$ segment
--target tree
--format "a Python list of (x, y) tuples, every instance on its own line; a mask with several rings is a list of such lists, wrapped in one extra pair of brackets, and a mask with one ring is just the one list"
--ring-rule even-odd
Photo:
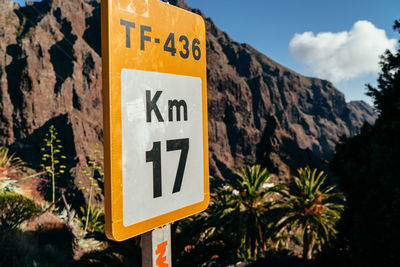
[[(400, 256), (398, 252), (398, 240), (400, 240), (400, 232), (398, 228), (400, 224), (400, 181), (397, 168), (400, 160), (400, 52), (398, 49), (394, 54), (387, 50), (381, 58), (381, 71), (379, 75), (377, 88), (367, 85), (368, 95), (373, 97), (375, 107), (379, 115), (374, 125), (365, 124), (356, 136), (349, 138), (343, 137), (337, 146), (331, 165), (332, 170), (340, 177), (340, 187), (348, 197), (348, 208), (344, 214), (342, 223), (343, 233), (341, 240), (342, 247), (338, 248), (342, 250), (347, 247), (349, 259), (347, 261), (349, 265), (376, 266), (397, 266), (400, 261)], [(400, 22), (398, 19), (393, 26), (400, 34)]]
[[(400, 105), (399, 101), (400, 97), (400, 50), (394, 53), (388, 50), (381, 56), (380, 68), (382, 69), (377, 81), (378, 83), (378, 89), (368, 84), (367, 87), (367, 95), (373, 97), (374, 105), (380, 115), (376, 123), (391, 122), (396, 124), (393, 127), (400, 129), (399, 121), (400, 109)], [(400, 33), (400, 20), (394, 22), (395, 23), (393, 28)]]
[(274, 209), (278, 216), (276, 227), (278, 236), (284, 232), (294, 235), (298, 232), (302, 232), (303, 238), (303, 259), (312, 259), (314, 247), (318, 243), (322, 245), (334, 238), (337, 233), (336, 224), (340, 218), (340, 215), (343, 209), (343, 205), (332, 202), (336, 199), (344, 199), (340, 193), (332, 193), (336, 186), (331, 186), (324, 188), (322, 186), (327, 176), (322, 172), (317, 173), (317, 169), (312, 170), (308, 167), (298, 170), (299, 177), (294, 177), (294, 181), (293, 185), (289, 186), (282, 193), (284, 197), (280, 200), (281, 204)]
[(225, 181), (225, 185), (215, 190), (211, 197), (211, 203), (209, 208), (206, 212), (208, 216), (205, 220), (205, 224), (207, 228), (208, 237), (224, 236), (224, 238), (229, 239), (231, 243), (236, 245), (237, 253), (240, 258), (247, 260), (257, 259), (267, 248), (268, 244), (268, 231), (269, 226), (272, 222), (268, 220), (267, 213), (274, 202), (273, 197), (279, 190), (280, 186), (274, 186), (270, 183), (270, 179), (273, 175), (266, 169), (262, 169), (260, 165), (254, 166), (246, 166), (239, 172), (235, 172), (233, 179)]

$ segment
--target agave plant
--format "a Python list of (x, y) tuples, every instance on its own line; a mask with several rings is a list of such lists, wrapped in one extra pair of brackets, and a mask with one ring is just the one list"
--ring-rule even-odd
[(56, 203), (56, 190), (60, 188), (58, 188), (56, 180), (61, 178), (65, 173), (66, 166), (62, 162), (66, 161), (66, 156), (61, 154), (63, 146), (61, 145), (61, 141), (58, 137), (58, 133), (54, 125), (51, 125), (45, 135), (44, 141), (44, 145), (41, 149), (42, 155), (42, 162), (41, 166), (45, 171), (47, 179), (43, 180), (51, 182), (52, 194), (52, 203)]
[(103, 166), (102, 157), (99, 157), (100, 152), (97, 143), (94, 151), (95, 157), (89, 155), (86, 159), (87, 163), (85, 166), (85, 170), (82, 171), (83, 176), (86, 177), (88, 181), (84, 184), (90, 183), (88, 187), (82, 186), (85, 182), (81, 180), (78, 182), (82, 191), (86, 191), (89, 195), (86, 209), (87, 213), (86, 214), (86, 223), (84, 227), (85, 234), (87, 231), (89, 220), (90, 213), (92, 209), (92, 201), (96, 196), (102, 192), (102, 186), (104, 183), (104, 179)]
[(11, 154), (9, 153), (9, 149), (3, 146), (1, 147), (0, 148), (0, 177), (7, 177), (11, 179), (16, 179), (14, 178), (20, 177), (19, 176), (23, 169), (24, 165), (21, 159), (20, 158), (15, 156), (15, 154)]
[(342, 204), (335, 203), (340, 200), (341, 202), (345, 199), (341, 193), (334, 193), (335, 186), (323, 187), (325, 181), (327, 176), (322, 171), (317, 174), (317, 169), (310, 170), (310, 167), (298, 169), (299, 177), (294, 177), (294, 184), (285, 188), (282, 192), (283, 197), (280, 204), (274, 211), (281, 215), (276, 224), (277, 235), (281, 234), (285, 231), (292, 234), (301, 231), (303, 236), (303, 258), (308, 259), (312, 259), (314, 248), (316, 244), (324, 244), (334, 238), (337, 233), (336, 225), (344, 208)]
[(22, 160), (14, 154), (10, 154), (8, 148), (2, 146), (0, 149), (0, 190), (5, 191), (19, 191), (19, 185), (18, 181), (22, 172), (23, 172), (24, 164)]
[(105, 219), (104, 216), (104, 212), (100, 207), (96, 207), (82, 206), (80, 209), (82, 215), (81, 217), (77, 217), (78, 222), (81, 228), (85, 230), (85, 234), (87, 232), (104, 232), (104, 223)]

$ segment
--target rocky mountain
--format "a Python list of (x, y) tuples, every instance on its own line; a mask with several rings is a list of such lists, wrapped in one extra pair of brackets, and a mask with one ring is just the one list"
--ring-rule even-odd
[(10, 146), (27, 161), (37, 166), (40, 159), (40, 145), (49, 125), (54, 124), (59, 131), (60, 138), (65, 145), (65, 153), (72, 158), (77, 157), (78, 162), (83, 162), (86, 155), (93, 153), (94, 144), (102, 142), (101, 58), (100, 53), (100, 3), (96, 1), (68, 1), (56, 0), (30, 3), (25, 7), (4, 5), (0, 19), (0, 111), (0, 142), (5, 145)]
[[(210, 153), (210, 167), (212, 175), (225, 176), (229, 174), (231, 166), (241, 165), (247, 161), (255, 161), (267, 166), (282, 177), (288, 177), (295, 169), (308, 165), (325, 168), (326, 161), (333, 155), (334, 147), (341, 135), (355, 135), (365, 121), (372, 123), (376, 117), (374, 110), (362, 101), (345, 102), (344, 95), (328, 81), (303, 76), (285, 67), (265, 56), (249, 45), (237, 43), (217, 27), (210, 18), (206, 18), (207, 40), (209, 127)], [(204, 16), (199, 10), (191, 10), (183, 0), (169, 2)]]
[[(331, 156), (339, 136), (356, 134), (364, 121), (373, 122), (376, 116), (372, 108), (362, 102), (346, 103), (343, 95), (328, 81), (303, 76), (281, 65), (262, 54), (249, 45), (237, 43), (215, 25), (210, 18), (205, 18), (207, 32), (208, 92), (210, 160), (210, 174), (219, 177), (228, 177), (233, 167), (249, 162), (259, 162), (286, 179), (298, 167), (308, 165), (322, 167)], [(47, 0), (31, 3), (24, 7), (10, 4), (11, 0), (0, 0), (0, 99), (0, 143), (11, 147), (27, 161), (37, 167), (40, 145), (44, 133), (51, 124), (55, 125), (66, 148), (67, 155), (75, 160), (70, 166), (83, 164), (85, 155), (92, 153), (95, 143), (102, 143), (101, 66), (100, 43), (100, 0)], [(170, 3), (203, 15), (199, 10), (191, 10), (183, 0), (175, 0)]]

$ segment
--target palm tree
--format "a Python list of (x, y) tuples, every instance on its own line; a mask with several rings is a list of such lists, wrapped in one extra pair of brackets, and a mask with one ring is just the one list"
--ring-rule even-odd
[[(246, 166), (242, 168), (241, 172), (235, 172), (233, 179), (225, 181), (225, 185), (217, 190), (211, 196), (211, 202), (209, 210), (207, 212), (209, 216), (207, 223), (217, 228), (216, 231), (223, 231), (225, 235), (237, 240), (239, 246), (238, 251), (239, 257), (246, 259), (256, 259), (262, 252), (266, 250), (268, 238), (267, 232), (268, 226), (271, 222), (267, 219), (266, 212), (270, 209), (274, 202), (273, 195), (278, 192), (281, 186), (275, 186), (268, 182), (273, 175), (266, 169), (262, 169), (260, 165), (255, 166)], [(211, 233), (215, 234), (215, 230)]]
[(286, 186), (286, 189), (282, 191), (283, 198), (281, 200), (281, 204), (276, 206), (275, 212), (281, 214), (276, 224), (277, 236), (284, 232), (295, 234), (301, 231), (303, 235), (303, 258), (308, 259), (312, 259), (314, 246), (317, 244), (322, 245), (334, 238), (337, 233), (336, 226), (344, 206), (333, 201), (345, 200), (341, 193), (332, 193), (336, 186), (330, 186), (323, 189), (322, 186), (327, 176), (322, 171), (317, 174), (317, 169), (312, 170), (308, 167), (298, 169), (299, 177), (294, 177), (294, 183), (290, 186)]

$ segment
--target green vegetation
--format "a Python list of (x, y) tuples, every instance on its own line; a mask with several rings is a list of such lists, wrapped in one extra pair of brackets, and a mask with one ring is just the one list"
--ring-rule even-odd
[[(100, 223), (104, 223), (104, 214), (99, 207), (92, 209), (92, 200), (94, 195), (102, 192), (102, 189), (100, 185), (104, 185), (104, 178), (102, 157), (99, 157), (100, 152), (96, 145), (95, 153), (95, 157), (88, 155), (86, 161), (88, 162), (85, 166), (86, 169), (82, 171), (82, 174), (88, 179), (89, 187), (81, 186), (80, 190), (85, 191), (89, 194), (88, 199), (87, 205), (85, 208), (81, 207), (81, 210), (83, 218), (80, 218), (80, 221), (85, 222), (83, 228), (86, 234), (89, 226), (90, 228), (89, 232), (92, 232), (94, 228), (99, 227), (94, 224)], [(83, 185), (83, 181), (77, 182), (81, 185)], [(103, 220), (99, 221), (102, 216)], [(93, 214), (94, 211), (97, 214)]]
[(178, 236), (190, 236), (194, 238), (187, 243), (193, 245), (185, 248), (188, 255), (179, 255), (184, 258), (194, 257), (194, 255), (202, 254), (206, 258), (217, 257), (226, 264), (235, 263), (230, 261), (237, 259), (248, 261), (254, 260), (260, 257), (267, 249), (269, 240), (267, 230), (270, 223), (268, 219), (267, 212), (274, 203), (273, 198), (276, 193), (277, 187), (273, 187), (269, 182), (272, 175), (266, 169), (262, 169), (259, 165), (254, 166), (246, 166), (239, 172), (235, 172), (231, 180), (224, 181), (224, 185), (215, 189), (213, 194), (211, 194), (211, 200), (209, 208), (203, 213), (188, 219), (179, 223), (178, 229), (179, 233)]
[[(246, 165), (239, 171), (235, 172), (231, 178), (224, 180), (220, 186), (212, 189), (210, 205), (206, 211), (181, 221), (173, 226), (174, 258), (178, 266), (197, 266), (207, 264), (211, 266), (234, 264), (239, 261), (253, 262), (262, 260), (271, 255), (284, 255), (298, 259), (298, 246), (303, 248), (303, 258), (311, 259), (324, 244), (334, 239), (337, 233), (336, 224), (344, 207), (336, 202), (340, 201), (341, 194), (333, 193), (334, 187), (324, 187), (325, 175), (309, 168), (299, 169), (299, 177), (295, 177), (292, 184), (274, 184), (270, 181), (276, 176), (259, 165)], [(99, 150), (95, 147), (94, 156), (89, 155), (77, 184), (80, 190), (87, 195), (87, 203), (75, 209), (68, 206), (66, 198), (67, 188), (59, 188), (57, 184), (67, 168), (61, 163), (67, 159), (62, 152), (62, 146), (54, 126), (50, 126), (45, 136), (42, 150), (42, 166), (46, 177), (40, 179), (50, 184), (51, 194), (51, 203), (42, 205), (47, 206), (46, 211), (42, 213), (40, 208), (31, 200), (14, 192), (1, 192), (0, 197), (0, 227), (7, 232), (17, 231), (22, 239), (16, 241), (12, 250), (19, 251), (27, 251), (24, 246), (25, 234), (20, 228), (21, 223), (39, 214), (49, 213), (59, 219), (48, 225), (38, 225), (36, 229), (37, 235), (49, 242), (55, 247), (60, 245), (57, 238), (49, 234), (64, 235), (70, 244), (65, 248), (65, 265), (72, 262), (71, 246), (77, 246), (86, 252), (76, 264), (88, 265), (92, 264), (101, 264), (105, 266), (122, 266), (126, 264), (140, 264), (140, 238), (120, 243), (107, 240), (104, 233), (104, 210), (92, 203), (101, 199), (103, 191), (103, 177), (102, 158)], [(0, 167), (8, 170), (7, 175), (12, 176), (22, 170), (23, 163), (4, 148), (0, 148)], [(24, 252), (18, 256), (23, 262), (32, 262), (36, 264), (60, 262), (56, 256), (52, 261)], [(61, 212), (59, 206), (54, 206), (62, 199), (65, 207)], [(286, 251), (292, 251), (296, 256), (289, 256)], [(16, 261), (7, 259), (7, 264)], [(6, 237), (3, 242), (10, 242)]]
[(21, 159), (17, 157), (13, 154), (10, 154), (8, 148), (7, 148), (3, 146), (1, 147), (0, 148), (0, 177), (16, 178), (16, 177), (20, 175), (23, 170), (24, 165)]
[(24, 165), (21, 159), (12, 154), (10, 154), (8, 148), (4, 147), (0, 147), (0, 235), (6, 235), (6, 233), (15, 231), (24, 221), (28, 220), (39, 213), (41, 209), (30, 199), (18, 193), (14, 192), (18, 187), (18, 180), (23, 171)]
[(42, 162), (41, 167), (45, 168), (47, 178), (51, 181), (52, 195), (52, 203), (55, 203), (56, 199), (56, 178), (59, 178), (65, 172), (66, 166), (60, 163), (61, 161), (66, 159), (66, 156), (62, 155), (61, 152), (62, 147), (61, 142), (57, 137), (58, 133), (53, 125), (51, 125), (48, 131), (45, 135), (44, 141), (44, 145), (41, 149), (42, 153)]
[(23, 19), (20, 25), (17, 27), (16, 32), (16, 37), (18, 41), (22, 41), (20, 40), (31, 37), (34, 33), (35, 30), (29, 21), (29, 26), (25, 17), (23, 17)]
[(283, 230), (287, 233), (296, 233), (301, 232), (303, 240), (302, 244), (303, 248), (303, 258), (310, 260), (313, 258), (313, 250), (316, 245), (320, 246), (334, 238), (337, 233), (336, 225), (345, 206), (334, 203), (334, 198), (338, 198), (344, 200), (343, 195), (339, 193), (332, 193), (336, 186), (324, 188), (322, 186), (327, 176), (322, 172), (317, 173), (317, 169), (312, 170), (308, 167), (298, 170), (299, 177), (294, 177), (294, 184), (291, 186), (286, 186), (286, 190), (282, 190), (283, 198), (277, 208), (281, 217), (275, 226), (278, 231), (279, 236)]
[[(368, 95), (373, 97), (376, 110), (380, 113), (374, 125), (365, 124), (356, 136), (348, 138), (343, 137), (337, 146), (335, 155), (331, 163), (331, 167), (340, 178), (340, 187), (347, 196), (348, 204), (341, 226), (342, 230), (337, 246), (333, 250), (331, 259), (335, 259), (335, 255), (341, 254), (342, 261), (335, 261), (346, 266), (398, 266), (400, 259), (398, 251), (398, 243), (400, 239), (400, 233), (398, 229), (400, 224), (400, 181), (397, 169), (400, 159), (400, 49), (393, 53), (388, 50), (381, 58), (381, 72), (378, 79), (377, 89), (368, 84)], [(394, 23), (394, 29), (400, 33), (400, 19)]]
[(88, 206), (79, 208), (82, 215), (81, 217), (77, 217), (78, 222), (80, 227), (85, 230), (84, 231), (86, 235), (86, 232), (104, 232), (104, 224), (105, 220), (104, 216), (104, 212), (101, 208), (97, 207), (93, 208), (88, 205)]
[[(400, 51), (393, 53), (388, 51), (382, 56), (381, 69), (377, 88), (368, 85), (368, 94), (373, 97), (375, 106), (379, 113), (379, 117), (373, 126), (365, 124), (356, 136), (347, 138), (342, 137), (330, 166), (339, 178), (339, 187), (325, 184), (327, 176), (323, 172), (307, 167), (298, 170), (298, 175), (285, 184), (272, 184), (274, 175), (259, 166), (246, 166), (223, 181), (221, 185), (211, 189), (211, 203), (206, 211), (173, 224), (174, 266), (226, 266), (242, 261), (262, 263), (277, 257), (295, 260), (304, 266), (315, 263), (319, 266), (397, 266), (400, 259), (398, 248), (400, 217), (400, 180), (396, 171), (400, 158)], [(0, 197), (0, 229), (1, 233), (16, 232), (22, 241), (13, 241), (0, 233), (1, 244), (5, 249), (0, 250), (0, 263), (17, 266), (59, 263), (61, 259), (50, 260), (39, 257), (39, 252), (27, 254), (26, 244), (36, 244), (45, 247), (50, 243), (62, 247), (56, 241), (68, 242), (64, 264), (73, 262), (72, 247), (76, 246), (83, 250), (83, 255), (76, 265), (116, 266), (141, 265), (139, 237), (120, 243), (107, 240), (104, 233), (104, 211), (91, 202), (102, 198), (103, 175), (100, 152), (96, 150), (94, 158), (88, 155), (84, 173), (85, 178), (79, 182), (79, 188), (87, 194), (87, 202), (70, 213), (69, 206), (65, 204), (70, 217), (79, 214), (72, 221), (77, 227), (58, 221), (48, 226), (40, 224), (34, 232), (35, 238), (23, 231), (22, 223), (39, 214), (41, 210), (33, 201), (13, 191), (18, 185), (18, 173), (24, 168), (21, 161), (2, 146), (0, 150), (0, 183), (13, 186), (1, 186)], [(43, 169), (51, 186), (52, 204), (56, 202), (56, 194), (64, 192), (57, 186), (57, 182), (67, 169), (60, 161), (65, 160), (55, 127), (51, 126), (44, 140), (46, 145), (42, 148)], [(57, 219), (61, 217), (56, 208), (48, 211)], [(396, 21), (394, 28), (400, 32), (400, 21)], [(86, 244), (85, 250), (78, 244)], [(12, 244), (9, 250), (5, 244)], [(58, 256), (64, 254), (52, 252)], [(15, 258), (7, 259), (10, 255)]]
[(0, 235), (4, 235), (6, 232), (15, 230), (25, 221), (30, 219), (34, 216), (38, 214), (41, 210), (31, 199), (27, 198), (20, 194), (14, 192), (0, 191)]
[[(41, 166), (45, 171), (26, 176), (24, 164), (19, 158), (9, 153), (8, 149), (0, 146), (0, 246), (5, 249), (0, 250), (0, 266), (69, 266), (73, 261), (73, 247), (81, 243), (82, 235), (79, 229), (79, 218), (75, 218), (77, 212), (66, 203), (67, 188), (58, 187), (58, 180), (65, 174), (66, 166), (61, 163), (67, 159), (62, 153), (61, 141), (57, 138), (58, 134), (54, 126), (50, 126), (44, 138), (44, 145), (41, 149), (43, 162)], [(99, 208), (91, 208), (88, 213), (86, 205), (79, 208), (84, 215), (83, 226), (92, 232), (96, 231), (104, 232), (104, 212)], [(20, 183), (24, 180), (24, 189), (28, 178), (32, 180), (31, 187), (35, 189), (35, 184), (39, 181), (38, 188), (46, 198), (48, 192), (51, 191), (51, 203), (41, 202), (37, 204), (32, 200), (14, 191), (25, 192)], [(102, 182), (102, 172), (97, 165), (88, 160), (88, 164), (93, 168), (94, 172), (101, 174)], [(40, 217), (36, 220), (24, 226), (23, 223), (36, 216)], [(64, 210), (55, 205), (62, 199), (65, 206)], [(93, 247), (93, 241), (88, 240), (89, 248)], [(24, 231), (25, 227), (29, 227), (30, 231)], [(61, 195), (57, 200), (56, 195)], [(71, 184), (66, 182), (67, 186)], [(43, 173), (45, 176), (40, 177)]]
[(266, 170), (257, 165), (255, 166), (245, 166), (240, 172), (236, 172), (232, 179), (224, 181), (224, 185), (213, 191), (209, 208), (203, 213), (181, 221), (177, 225), (175, 241), (179, 251), (175, 256), (178, 266), (183, 266), (196, 257), (200, 257), (201, 261), (195, 261), (193, 266), (217, 263), (224, 266), (243, 260), (249, 262), (261, 260), (271, 253), (282, 253), (289, 250), (295, 254), (298, 246), (302, 248), (303, 259), (311, 260), (316, 252), (321, 251), (324, 245), (334, 240), (338, 232), (336, 227), (343, 209), (344, 197), (339, 193), (334, 193), (335, 186), (325, 186), (326, 175), (308, 167), (298, 170), (299, 177), (293, 177), (293, 183), (275, 185), (269, 182), (273, 175)]
[(227, 180), (222, 188), (217, 189), (215, 194), (212, 195), (210, 210), (207, 212), (209, 217), (207, 220), (214, 227), (215, 231), (225, 231), (224, 235), (232, 240), (237, 240), (239, 245), (237, 252), (239, 257), (246, 260), (252, 260), (256, 259), (266, 251), (268, 238), (266, 228), (270, 222), (268, 221), (267, 214), (268, 209), (274, 204), (273, 197), (276, 193), (277, 189), (269, 184), (272, 175), (265, 169), (261, 169), (260, 165), (255, 166), (246, 166), (239, 172), (235, 172), (232, 180)]
[(18, 182), (18, 178), (19, 178), (24, 169), (24, 165), (20, 158), (16, 157), (14, 154), (10, 154), (8, 148), (2, 146), (0, 149), (0, 190), (9, 191), (15, 191), (19, 186)]

